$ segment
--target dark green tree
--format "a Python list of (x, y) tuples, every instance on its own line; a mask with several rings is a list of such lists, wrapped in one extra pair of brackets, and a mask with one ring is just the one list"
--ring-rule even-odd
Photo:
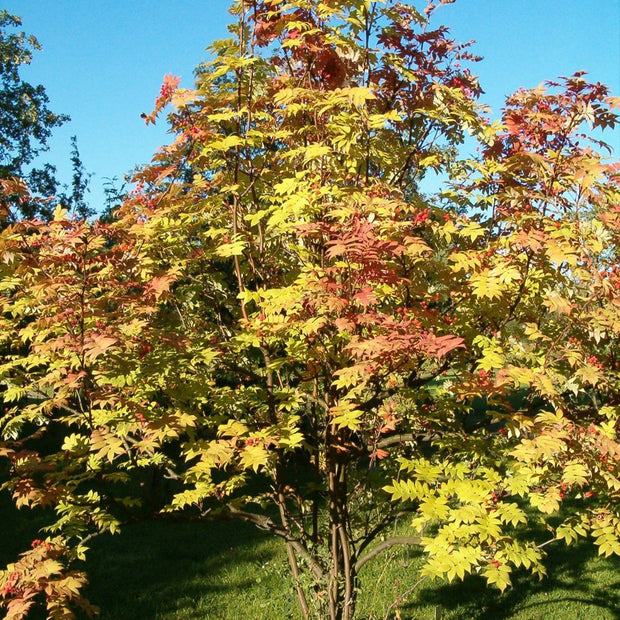
[[(10, 177), (23, 177), (27, 178), (33, 191), (45, 195), (54, 194), (57, 187), (55, 166), (48, 164), (28, 169), (40, 153), (48, 150), (48, 141), (54, 128), (60, 126), (70, 118), (66, 115), (53, 113), (48, 107), (49, 99), (43, 85), (33, 85), (23, 80), (20, 74), (21, 66), (30, 64), (34, 52), (42, 48), (36, 38), (21, 31), (15, 31), (22, 25), (19, 17), (2, 10), (0, 14), (0, 179), (6, 179)], [(42, 209), (40, 204), (26, 203), (20, 205), (20, 212), (26, 217), (30, 217)]]
[(86, 194), (90, 191), (89, 186), (92, 173), (87, 172), (82, 161), (77, 144), (77, 138), (75, 135), (71, 137), (71, 152), (72, 178), (68, 193), (63, 193), (60, 197), (60, 203), (71, 211), (84, 218), (89, 218), (96, 214), (95, 210), (90, 206), (86, 200)]

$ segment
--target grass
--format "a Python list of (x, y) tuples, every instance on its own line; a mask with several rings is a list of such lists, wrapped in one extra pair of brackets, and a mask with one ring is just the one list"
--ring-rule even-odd
[[(119, 535), (92, 540), (89, 561), (90, 586), (86, 595), (101, 608), (101, 620), (282, 620), (299, 618), (296, 600), (289, 580), (285, 553), (281, 543), (247, 525), (238, 523), (196, 524), (146, 521), (127, 528)], [(473, 576), (461, 583), (449, 584), (426, 581), (414, 590), (388, 617), (409, 620), (499, 620), (503, 619), (536, 620), (547, 617), (565, 620), (620, 620), (620, 558), (600, 558), (591, 544), (585, 542), (568, 548), (560, 544), (549, 550), (547, 579), (541, 582), (524, 572), (518, 572), (513, 579), (514, 587), (503, 594), (485, 587), (482, 579)], [(358, 620), (384, 620), (387, 610), (400, 594), (417, 583), (421, 556), (413, 550), (398, 549), (377, 559), (365, 567), (362, 575)], [(11, 561), (19, 551), (25, 549), (43, 522), (43, 515), (15, 511), (3, 496), (0, 506), (0, 515), (6, 531), (0, 551), (0, 562)]]

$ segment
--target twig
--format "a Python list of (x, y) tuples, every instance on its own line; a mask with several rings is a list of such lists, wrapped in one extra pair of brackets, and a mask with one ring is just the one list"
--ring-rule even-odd
[(383, 620), (388, 620), (392, 610), (404, 602), (406, 597), (412, 592), (424, 581), (429, 577), (425, 576), (420, 579), (410, 588), (401, 594), (397, 596), (396, 600), (391, 604), (386, 613)]

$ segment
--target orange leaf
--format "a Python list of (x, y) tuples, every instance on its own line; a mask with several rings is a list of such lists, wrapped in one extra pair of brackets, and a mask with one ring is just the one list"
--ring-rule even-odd
[(171, 275), (165, 275), (161, 276), (157, 276), (152, 279), (148, 286), (148, 290), (154, 293), (156, 299), (159, 299), (164, 292), (168, 292), (172, 283), (173, 283), (174, 279)]
[(101, 355), (117, 343), (117, 339), (109, 336), (98, 335), (92, 338), (85, 346), (85, 351), (90, 359), (94, 359)]

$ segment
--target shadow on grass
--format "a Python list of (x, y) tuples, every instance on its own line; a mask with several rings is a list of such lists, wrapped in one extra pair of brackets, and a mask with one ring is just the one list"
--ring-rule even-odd
[[(92, 541), (87, 566), (90, 582), (86, 595), (101, 608), (101, 620), (273, 620), (298, 619), (299, 613), (281, 543), (251, 526), (238, 522), (198, 523), (143, 521), (127, 527), (118, 536), (103, 536)], [(445, 585), (439, 583), (422, 585), (399, 608), (402, 620), (427, 620), (434, 617), (435, 607), (440, 611), (442, 620), (538, 620), (546, 617), (563, 620), (620, 620), (620, 558), (599, 558), (593, 545), (583, 542), (568, 548), (560, 543), (550, 548), (546, 562), (548, 577), (540, 582), (523, 570), (513, 574), (513, 587), (502, 594), (488, 587), (482, 578), (470, 577), (463, 582)], [(361, 598), (369, 609), (366, 617), (383, 618), (391, 593), (406, 589), (404, 584), (416, 578), (420, 555), (413, 550), (378, 564), (365, 581)], [(46, 519), (41, 511), (16, 511), (7, 497), (0, 494), (0, 518), (7, 533), (0, 548), (0, 564), (15, 560), (18, 553), (26, 549)]]
[(487, 620), (558, 618), (564, 620), (579, 620), (620, 619), (620, 558), (601, 558), (592, 544), (584, 541), (568, 547), (560, 543), (550, 551), (545, 563), (549, 575), (541, 581), (525, 571), (516, 571), (513, 575), (513, 587), (503, 593), (487, 587), (484, 579), (477, 576), (470, 576), (462, 582), (445, 585), (436, 584), (423, 589), (406, 605), (400, 608), (404, 618), (421, 618), (416, 613), (420, 605), (438, 607), (442, 619)]
[(0, 545), (0, 568), (4, 568), (6, 564), (17, 560), (19, 554), (29, 549), (33, 539), (41, 538), (39, 530), (48, 523), (47, 512), (39, 508), (33, 509), (24, 508), (18, 511), (12, 501), (8, 492), (0, 492), (0, 522), (3, 534)]
[[(280, 542), (246, 524), (237, 522), (195, 523), (160, 521), (142, 521), (126, 527), (117, 536), (104, 535), (90, 542), (86, 568), (90, 584), (85, 593), (91, 602), (101, 608), (100, 620), (263, 620), (297, 618), (297, 603), (290, 582)], [(0, 569), (17, 559), (20, 553), (30, 548), (31, 541), (42, 536), (39, 530), (50, 522), (50, 515), (42, 510), (16, 509), (7, 493), (0, 493), (0, 520), (5, 534), (0, 545)], [(31, 615), (33, 620), (46, 618), (43, 610), (35, 610)], [(87, 616), (77, 615), (80, 620)]]
[[(283, 565), (279, 558), (278, 542), (247, 524), (231, 522), (202, 524), (175, 522), (148, 521), (129, 526), (118, 536), (102, 538), (93, 542), (88, 564), (90, 584), (87, 594), (92, 603), (101, 607), (101, 620), (165, 620), (176, 619), (243, 620), (296, 617), (296, 602)], [(278, 593), (274, 600), (265, 600), (265, 589)]]

